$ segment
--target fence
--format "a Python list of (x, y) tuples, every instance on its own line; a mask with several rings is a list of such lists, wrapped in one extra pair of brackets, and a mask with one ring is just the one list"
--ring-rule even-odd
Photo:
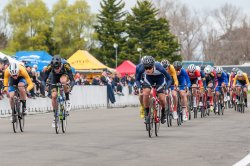
[[(137, 106), (139, 103), (138, 96), (128, 94), (128, 88), (124, 86), (124, 96), (120, 96), (116, 95), (116, 102), (113, 104), (109, 104), (107, 98), (107, 87), (105, 86), (75, 86), (70, 96), (72, 109), (75, 110), (84, 109), (108, 107), (110, 108), (114, 107), (133, 106)], [(31, 113), (40, 112), (48, 112), (52, 110), (51, 103), (51, 99), (49, 98), (38, 98), (34, 99), (27, 99), (27, 108), (28, 112), (33, 112)], [(0, 116), (5, 116), (11, 113), (11, 111), (8, 98), (5, 97), (4, 99), (0, 101)]]

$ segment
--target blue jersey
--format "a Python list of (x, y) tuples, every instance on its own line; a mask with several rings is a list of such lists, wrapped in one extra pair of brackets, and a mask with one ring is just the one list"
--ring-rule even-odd
[(185, 69), (183, 68), (182, 68), (179, 75), (177, 73), (177, 77), (179, 82), (179, 86), (187, 86), (189, 88), (191, 85), (191, 83), (188, 75)]
[(171, 84), (172, 80), (170, 76), (166, 71), (162, 65), (158, 62), (155, 62), (154, 69), (153, 73), (151, 74), (147, 74), (145, 73), (145, 69), (143, 65), (144, 64), (140, 64), (136, 66), (136, 84), (139, 88), (141, 86), (140, 83), (140, 81), (143, 75), (144, 74), (149, 77), (160, 77), (164, 76), (166, 79), (166, 88), (169, 88)]
[(203, 86), (206, 87), (206, 80), (204, 70), (202, 70), (200, 71), (202, 82), (203, 82)]
[(223, 71), (220, 77), (219, 77), (217, 73), (218, 84), (220, 85), (222, 85), (220, 84), (224, 82), (227, 86), (228, 82), (228, 78), (226, 73), (224, 72)]

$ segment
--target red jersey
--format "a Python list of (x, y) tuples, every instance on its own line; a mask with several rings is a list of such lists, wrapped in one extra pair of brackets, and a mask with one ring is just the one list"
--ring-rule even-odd
[(198, 79), (198, 83), (200, 87), (203, 87), (202, 79), (201, 78), (201, 74), (199, 70), (195, 70), (194, 73), (192, 73), (187, 70), (187, 73), (191, 81)]

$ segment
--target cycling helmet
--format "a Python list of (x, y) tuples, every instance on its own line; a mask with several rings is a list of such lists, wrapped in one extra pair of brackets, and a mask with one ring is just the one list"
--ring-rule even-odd
[(196, 66), (194, 64), (190, 64), (188, 67), (188, 71), (193, 73), (196, 69)]
[(215, 70), (217, 72), (215, 73), (221, 74), (223, 72), (223, 68), (218, 66), (217, 66)]
[(17, 63), (10, 63), (9, 68), (8, 66), (10, 75), (14, 76), (12, 75), (18, 75), (19, 71), (19, 67)]
[(204, 70), (206, 66), (207, 65), (201, 65), (200, 68), (203, 72)]
[(165, 59), (164, 58), (161, 62), (162, 66), (165, 68), (169, 67), (170, 65), (169, 61)]
[(205, 67), (204, 70), (205, 75), (206, 74), (210, 74), (212, 71), (211, 67)]
[(147, 67), (145, 68), (149, 67), (153, 67), (155, 63), (155, 59), (151, 56), (144, 56), (143, 59), (142, 63), (144, 67)]
[(201, 70), (200, 66), (196, 66), (196, 68), (198, 71), (202, 71)]
[(178, 61), (175, 61), (173, 64), (174, 68), (177, 70), (178, 70), (182, 68), (182, 62)]
[(243, 77), (243, 73), (240, 69), (238, 72), (237, 70), (237, 76), (241, 77), (242, 75)]
[(61, 66), (62, 62), (61, 57), (59, 55), (55, 55), (52, 59), (51, 64), (53, 68), (57, 69)]

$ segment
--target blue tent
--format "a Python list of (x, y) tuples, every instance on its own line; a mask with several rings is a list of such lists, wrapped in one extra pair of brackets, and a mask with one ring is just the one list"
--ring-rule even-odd
[(52, 58), (52, 56), (45, 51), (18, 51), (20, 52), (16, 52), (16, 59), (19, 61), (21, 61), (25, 63), (25, 65), (29, 66), (33, 66), (35, 63), (38, 67), (38, 71), (40, 71), (44, 68), (42, 67), (49, 65), (50, 62)]
[[(49, 65), (52, 59), (52, 56), (45, 51), (18, 51), (20, 52), (16, 52), (16, 56), (15, 56), (18, 61), (20, 61), (24, 62), (26, 66), (30, 66), (32, 67), (35, 63), (38, 67), (38, 71), (42, 71), (43, 67)], [(75, 73), (75, 70), (72, 66), (71, 68), (73, 73)], [(67, 62), (64, 58), (63, 61), (63, 62)]]

